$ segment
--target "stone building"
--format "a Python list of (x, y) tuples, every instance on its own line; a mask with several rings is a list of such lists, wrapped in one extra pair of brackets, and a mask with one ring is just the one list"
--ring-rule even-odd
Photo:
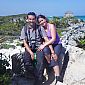
[(65, 18), (68, 17), (73, 17), (73, 15), (74, 17), (73, 12), (69, 11), (67, 11), (64, 16)]

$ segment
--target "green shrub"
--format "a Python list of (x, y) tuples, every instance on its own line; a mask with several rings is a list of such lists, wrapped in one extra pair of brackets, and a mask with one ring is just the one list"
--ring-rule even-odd
[(85, 39), (83, 40), (83, 39), (78, 42), (82, 45), (85, 45)]
[(11, 77), (9, 76), (10, 75), (5, 73), (4, 75), (0, 75), (0, 85), (10, 85), (11, 81)]
[(11, 76), (10, 78), (11, 70), (9, 69), (5, 69), (7, 68), (5, 67), (10, 65), (6, 59), (2, 60), (2, 54), (0, 54), (0, 85), (10, 85), (11, 81)]
[(57, 29), (57, 31), (60, 37), (61, 35), (62, 37), (61, 31), (62, 33), (62, 29)]
[(77, 47), (79, 47), (85, 50), (85, 36), (84, 38), (80, 38), (77, 40), (75, 40), (77, 44)]
[(16, 47), (13, 45), (5, 44), (1, 44), (1, 47), (5, 49), (14, 48)]

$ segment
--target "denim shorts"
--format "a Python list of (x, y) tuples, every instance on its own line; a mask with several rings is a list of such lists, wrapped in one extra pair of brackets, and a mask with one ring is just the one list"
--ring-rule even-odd
[(49, 66), (51, 67), (55, 67), (54, 66), (62, 64), (62, 57), (60, 55), (62, 48), (62, 44), (56, 44), (58, 45), (53, 45), (54, 50), (57, 56), (58, 56), (58, 60), (56, 62), (53, 58), (51, 61)]

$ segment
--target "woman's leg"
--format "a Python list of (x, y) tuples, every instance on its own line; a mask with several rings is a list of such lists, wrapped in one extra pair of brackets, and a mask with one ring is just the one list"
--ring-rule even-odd
[(50, 52), (50, 48), (46, 46), (43, 50), (44, 54), (45, 57), (48, 63), (50, 63), (50, 55), (51, 57)]
[(61, 58), (60, 57), (62, 56), (59, 56), (61, 52), (62, 46), (63, 45), (56, 45), (54, 48), (55, 53), (57, 56), (58, 57), (57, 61), (53, 60), (54, 62), (53, 61), (54, 64), (53, 69), (55, 74), (56, 82), (57, 84), (57, 81), (60, 81), (60, 67), (59, 67), (61, 62), (62, 62)]

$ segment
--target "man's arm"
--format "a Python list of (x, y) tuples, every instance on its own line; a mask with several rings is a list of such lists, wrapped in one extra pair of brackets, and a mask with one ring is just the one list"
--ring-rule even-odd
[(34, 54), (31, 50), (29, 46), (26, 41), (27, 40), (23, 40), (24, 45), (27, 51), (30, 53), (32, 61), (34, 58)]
[(54, 25), (52, 24), (50, 25), (51, 37), (52, 37), (46, 44), (45, 42), (45, 46), (52, 44), (56, 39), (56, 29)]
[(34, 55), (29, 46), (27, 42), (27, 37), (24, 30), (24, 26), (21, 31), (21, 34), (20, 39), (23, 41), (24, 45), (24, 46), (29, 53), (30, 53), (32, 60), (34, 59), (34, 57), (33, 59)]

